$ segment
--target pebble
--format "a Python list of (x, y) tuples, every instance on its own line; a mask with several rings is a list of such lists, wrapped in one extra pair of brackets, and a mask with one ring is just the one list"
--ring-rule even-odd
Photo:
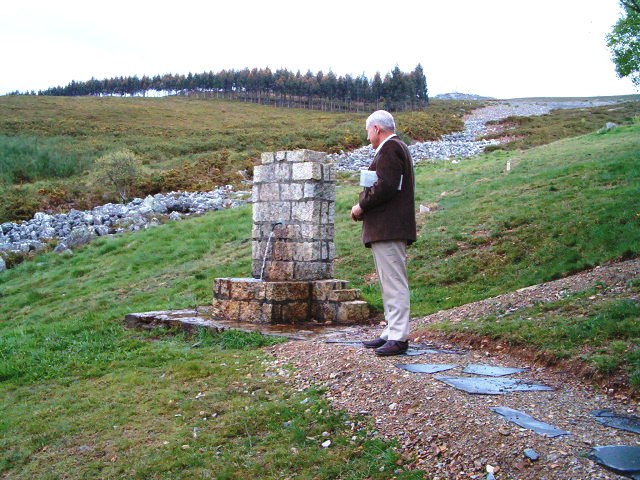
[(524, 455), (532, 461), (536, 461), (539, 459), (539, 455), (534, 449), (528, 448), (523, 451)]

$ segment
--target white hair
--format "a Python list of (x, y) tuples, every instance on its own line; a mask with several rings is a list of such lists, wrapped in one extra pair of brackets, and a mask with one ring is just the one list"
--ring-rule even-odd
[(396, 128), (394, 119), (392, 115), (387, 111), (383, 110), (378, 110), (374, 112), (367, 118), (365, 126), (367, 129), (372, 126), (375, 125), (379, 126), (382, 130), (386, 131), (390, 131), (394, 133)]

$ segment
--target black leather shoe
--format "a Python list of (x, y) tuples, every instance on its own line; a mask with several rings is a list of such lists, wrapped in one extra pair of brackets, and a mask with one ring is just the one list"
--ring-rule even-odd
[(375, 350), (376, 355), (381, 356), (386, 356), (401, 355), (405, 353), (408, 349), (409, 341), (400, 341), (388, 340), (384, 345), (380, 347)]
[(373, 340), (368, 341), (364, 341), (362, 342), (366, 349), (367, 348), (378, 348), (383, 346), (386, 342), (387, 341), (381, 338), (378, 338)]

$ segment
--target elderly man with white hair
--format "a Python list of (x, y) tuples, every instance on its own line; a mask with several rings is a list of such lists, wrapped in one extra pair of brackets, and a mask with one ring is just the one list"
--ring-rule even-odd
[(382, 356), (399, 355), (405, 353), (408, 348), (410, 308), (410, 298), (406, 262), (406, 247), (416, 240), (417, 234), (416, 230), (414, 190), (415, 185), (413, 163), (406, 144), (396, 135), (394, 118), (388, 111), (380, 110), (370, 114), (365, 125), (369, 142), (376, 150), (375, 156), (368, 170), (375, 172), (373, 185), (365, 187), (359, 196), (359, 201), (351, 208), (351, 216), (354, 221), (363, 221), (362, 240), (365, 246), (372, 249), (375, 266), (381, 288), (386, 326), (378, 338), (362, 343), (368, 348), (375, 348), (375, 354)]

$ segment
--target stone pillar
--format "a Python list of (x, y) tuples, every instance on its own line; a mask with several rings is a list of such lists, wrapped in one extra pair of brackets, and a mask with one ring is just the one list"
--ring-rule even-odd
[(360, 300), (360, 291), (347, 288), (347, 281), (333, 279), (335, 194), (336, 179), (333, 165), (329, 162), (325, 153), (305, 150), (262, 153), (262, 164), (255, 167), (252, 196), (253, 206), (252, 251), (252, 278), (216, 278), (213, 287), (212, 317), (221, 321), (284, 324), (299, 324), (310, 321), (338, 324), (364, 323), (368, 320), (369, 310), (367, 302)]
[(262, 153), (262, 164), (255, 167), (252, 196), (253, 207), (252, 254), (252, 277), (266, 281), (312, 281), (332, 278), (335, 253), (334, 236), (335, 190), (336, 179), (333, 165), (329, 162), (325, 153), (307, 150)]

